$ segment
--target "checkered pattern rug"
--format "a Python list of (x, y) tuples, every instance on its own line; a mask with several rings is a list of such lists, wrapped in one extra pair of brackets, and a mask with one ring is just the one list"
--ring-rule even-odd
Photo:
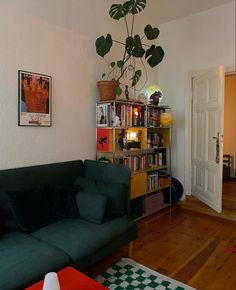
[(148, 268), (136, 262), (131, 259), (126, 259), (124, 258), (96, 278), (97, 281), (105, 286), (111, 290), (141, 290), (139, 289), (148, 290), (197, 290), (193, 288), (175, 280), (163, 275)]

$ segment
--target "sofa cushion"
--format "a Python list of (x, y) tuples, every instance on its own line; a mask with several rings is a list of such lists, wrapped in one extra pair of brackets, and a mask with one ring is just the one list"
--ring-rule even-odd
[(79, 211), (76, 202), (76, 193), (79, 189), (79, 186), (75, 185), (57, 186), (45, 185), (45, 189), (46, 189), (50, 204), (54, 213), (59, 217), (66, 218), (75, 218), (79, 217)]
[(114, 242), (119, 236), (126, 235), (136, 227), (134, 221), (124, 218), (118, 218), (105, 222), (100, 225), (90, 223), (81, 219), (64, 219), (40, 229), (32, 233), (33, 236), (59, 248), (66, 252), (71, 258), (75, 262), (79, 262), (79, 260), (97, 251), (102, 248), (107, 247), (108, 244)]
[(30, 232), (36, 229), (46, 225), (52, 223), (58, 219), (56, 215), (53, 212), (48, 199), (47, 194), (45, 190), (42, 188), (35, 190), (15, 191), (11, 191), (7, 192), (10, 207), (14, 218), (20, 230), (26, 232)]
[(126, 212), (127, 209), (128, 191), (127, 185), (123, 183), (111, 183), (99, 181), (92, 180), (92, 179), (81, 176), (78, 176), (76, 180), (75, 184), (79, 185), (80, 189), (81, 192), (85, 192), (102, 194), (103, 195), (107, 197), (107, 201), (106, 210), (105, 216), (110, 218), (119, 217), (123, 216)]
[(79, 209), (80, 218), (89, 221), (93, 223), (100, 224), (104, 221), (103, 220), (105, 212), (107, 199), (104, 195), (99, 194), (95, 194), (79, 192), (78, 194), (77, 192), (76, 199), (77, 205)]
[(12, 232), (3, 235), (0, 239), (0, 289), (8, 290), (19, 289), (24, 289), (24, 287), (35, 282), (43, 277), (48, 272), (55, 271), (68, 265), (71, 261), (68, 255), (62, 251), (54, 247), (42, 242), (28, 234), (20, 232)]

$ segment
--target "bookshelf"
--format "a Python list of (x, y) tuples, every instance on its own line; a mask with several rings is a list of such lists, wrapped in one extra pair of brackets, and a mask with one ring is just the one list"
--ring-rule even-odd
[(160, 124), (160, 114), (171, 108), (164, 106), (146, 105), (141, 103), (118, 100), (101, 102), (96, 104), (96, 140), (97, 142), (96, 155), (97, 160), (128, 166), (131, 171), (131, 193), (130, 210), (131, 216), (135, 219), (141, 218), (170, 205), (171, 201), (171, 158), (170, 154), (171, 144), (171, 127), (165, 127)]

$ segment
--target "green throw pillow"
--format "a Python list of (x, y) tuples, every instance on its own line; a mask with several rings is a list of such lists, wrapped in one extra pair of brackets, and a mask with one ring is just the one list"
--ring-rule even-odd
[(85, 192), (102, 194), (102, 195), (106, 196), (107, 199), (107, 203), (105, 215), (106, 217), (111, 218), (120, 217), (126, 214), (128, 201), (128, 189), (126, 184), (122, 183), (107, 183), (99, 181), (97, 181), (81, 176), (79, 176), (76, 180), (75, 184), (80, 186), (80, 192)]
[(38, 190), (18, 191), (11, 191), (7, 192), (8, 199), (10, 208), (12, 212), (13, 217), (19, 228), (21, 230), (28, 233), (33, 231), (39, 228), (55, 222), (58, 218), (53, 212), (50, 205), (46, 192), (42, 189), (36, 189)]
[(79, 217), (79, 213), (78, 208), (76, 204), (76, 192), (80, 191), (79, 190), (79, 187), (75, 185), (57, 186), (47, 185), (46, 183), (45, 187), (50, 205), (54, 213), (60, 218), (75, 218)]
[(76, 194), (76, 202), (79, 209), (80, 217), (80, 218), (96, 224), (101, 224), (103, 221), (104, 216), (105, 212), (107, 199), (104, 195), (93, 193), (94, 194), (88, 193), (86, 193), (80, 192)]

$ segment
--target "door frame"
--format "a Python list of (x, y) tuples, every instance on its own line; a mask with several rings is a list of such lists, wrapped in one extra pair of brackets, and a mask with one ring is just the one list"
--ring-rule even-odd
[[(191, 168), (192, 166), (191, 162), (192, 150), (191, 146), (192, 138), (192, 92), (192, 80), (193, 78), (205, 73), (211, 69), (213, 68), (208, 68), (202, 70), (187, 72), (185, 76), (185, 182), (184, 180), (185, 188), (185, 195), (192, 195), (191, 189), (192, 185), (192, 172)], [(226, 66), (224, 67), (225, 71), (225, 75), (229, 74), (234, 73), (236, 72), (236, 68), (235, 64), (230, 66)]]

